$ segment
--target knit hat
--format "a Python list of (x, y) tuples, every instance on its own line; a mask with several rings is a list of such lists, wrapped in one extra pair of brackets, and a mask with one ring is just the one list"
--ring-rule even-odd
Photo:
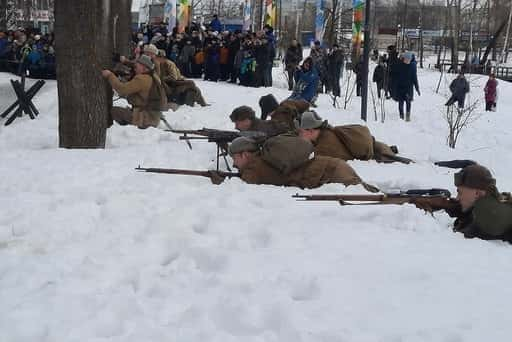
[(153, 44), (149, 44), (144, 47), (144, 52), (147, 52), (152, 53), (156, 55), (158, 52), (158, 48)]
[(253, 120), (256, 118), (254, 110), (251, 107), (247, 106), (241, 106), (234, 109), (230, 116), (230, 118), (232, 122), (241, 121), (247, 119)]
[(311, 111), (307, 111), (303, 113), (299, 124), (297, 121), (296, 124), (297, 128), (302, 129), (317, 129), (327, 124), (327, 120), (324, 120), (315, 113), (317, 112)]
[(454, 175), (454, 180), (455, 186), (464, 186), (470, 188), (482, 190), (488, 190), (492, 186), (496, 186), (496, 180), (492, 176), (489, 170), (483, 166), (476, 164), (465, 167), (463, 170), (462, 170)]
[(412, 60), (413, 56), (413, 53), (411, 52), (404, 52), (402, 56), (405, 59)]
[(152, 71), (154, 68), (154, 64), (150, 57), (146, 55), (142, 55), (135, 61), (138, 63), (143, 65)]
[(235, 139), (234, 139), (230, 145), (228, 149), (228, 152), (230, 156), (232, 156), (237, 153), (248, 152), (254, 152), (258, 150), (258, 146), (256, 142), (253, 140), (249, 138), (245, 137), (239, 137)]

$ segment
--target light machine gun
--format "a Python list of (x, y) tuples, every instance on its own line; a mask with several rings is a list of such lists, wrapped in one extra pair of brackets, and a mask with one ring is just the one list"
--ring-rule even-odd
[(258, 142), (265, 140), (267, 136), (265, 133), (256, 131), (245, 131), (241, 132), (235, 131), (230, 131), (205, 128), (197, 130), (178, 130), (172, 129), (166, 130), (174, 133), (181, 134), (178, 140), (185, 140), (190, 149), (192, 148), (191, 140), (200, 140), (217, 143), (216, 171), (219, 171), (219, 160), (222, 156), (228, 170), (232, 171), (227, 160), (228, 150), (228, 143), (231, 143), (235, 139), (239, 137), (245, 137), (254, 139)]

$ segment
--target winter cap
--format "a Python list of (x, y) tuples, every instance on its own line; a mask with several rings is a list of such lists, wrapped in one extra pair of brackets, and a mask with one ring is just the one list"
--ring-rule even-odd
[(144, 47), (144, 52), (152, 53), (156, 55), (158, 52), (158, 48), (153, 44), (149, 44)]
[(160, 37), (163, 35), (159, 32), (157, 32), (156, 31), (155, 36)]
[(228, 152), (230, 156), (232, 156), (237, 153), (248, 152), (254, 152), (258, 150), (259, 149), (257, 143), (253, 140), (249, 138), (245, 137), (239, 137), (235, 139), (234, 139), (230, 145), (228, 149)]
[(412, 60), (413, 56), (413, 53), (411, 52), (404, 52), (402, 55), (403, 58), (405, 59)]
[(267, 94), (269, 95), (262, 96), (259, 101), (259, 105), (261, 109), (262, 113), (262, 118), (267, 116), (270, 113), (276, 109), (279, 105), (276, 99), (272, 94)]
[(35, 35), (34, 38), (36, 41), (41, 39), (41, 36), (39, 35)]
[(218, 37), (218, 33), (219, 32), (216, 31), (212, 32), (212, 35), (216, 37), (217, 35)]
[(143, 65), (152, 71), (154, 68), (154, 64), (150, 57), (146, 55), (142, 55), (135, 61), (138, 63)]
[(230, 116), (230, 118), (232, 122), (241, 121), (247, 119), (253, 120), (256, 118), (254, 110), (251, 107), (247, 106), (241, 106), (234, 109)]
[(466, 167), (462, 170), (454, 175), (454, 180), (455, 186), (464, 186), (470, 188), (482, 190), (488, 190), (492, 186), (496, 186), (496, 181), (488, 169), (478, 164), (474, 164)]
[(324, 120), (320, 117), (313, 111), (307, 111), (303, 113), (299, 124), (297, 121), (296, 124), (297, 128), (302, 129), (317, 129), (327, 124), (327, 120)]

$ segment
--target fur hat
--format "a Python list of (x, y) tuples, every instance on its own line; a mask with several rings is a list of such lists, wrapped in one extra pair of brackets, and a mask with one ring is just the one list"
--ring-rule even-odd
[(156, 55), (158, 52), (158, 48), (153, 44), (149, 44), (144, 47), (144, 52), (147, 52), (152, 53)]
[(491, 172), (483, 166), (476, 164), (465, 167), (463, 170), (462, 170), (454, 175), (454, 180), (455, 186), (464, 186), (470, 188), (482, 190), (488, 190), (496, 185), (496, 180), (492, 176)]
[(150, 57), (146, 55), (142, 55), (135, 61), (138, 63), (143, 65), (149, 69), (151, 72), (154, 68), (154, 64)]
[(248, 119), (253, 120), (256, 118), (254, 110), (251, 107), (247, 106), (241, 106), (234, 109), (230, 116), (231, 121), (234, 122), (243, 120)]
[(296, 125), (298, 129), (317, 129), (322, 127), (323, 126), (327, 125), (327, 120), (324, 120), (313, 111), (307, 111), (303, 113), (301, 118), (300, 123), (296, 122)]
[(259, 105), (261, 109), (262, 115), (261, 113), (261, 117), (264, 121), (265, 120), (269, 113), (270, 113), (276, 109), (279, 105), (276, 99), (272, 94), (267, 94), (269, 95), (262, 96), (259, 101)]
[(234, 139), (230, 145), (228, 149), (228, 152), (230, 156), (232, 156), (237, 153), (248, 152), (254, 152), (258, 150), (259, 149), (257, 143), (253, 140), (249, 138), (245, 137), (239, 137), (235, 139)]

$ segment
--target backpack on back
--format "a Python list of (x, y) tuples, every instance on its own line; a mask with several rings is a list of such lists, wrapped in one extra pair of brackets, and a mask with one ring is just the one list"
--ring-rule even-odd
[(305, 140), (299, 137), (291, 135), (283, 134), (267, 139), (263, 144), (261, 152), (262, 159), (267, 162), (283, 174), (286, 175), (310, 160), (314, 158), (314, 147), (311, 142)]
[(158, 77), (153, 74), (152, 76), (152, 84), (149, 93), (147, 101), (146, 109), (149, 111), (160, 111), (167, 110), (167, 95), (164, 87), (162, 83)]

